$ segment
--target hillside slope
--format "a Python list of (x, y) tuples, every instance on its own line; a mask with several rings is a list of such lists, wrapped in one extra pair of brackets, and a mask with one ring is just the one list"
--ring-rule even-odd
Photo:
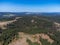
[[(0, 41), (2, 44), (3, 45), (25, 45), (23, 44), (30, 45), (60, 45), (60, 35), (59, 37), (60, 32), (58, 31), (57, 31), (55, 23), (50, 20), (46, 18), (44, 18), (37, 16), (22, 16), (22, 18), (15, 19), (17, 20), (13, 22), (8, 24), (6, 27), (8, 28), (4, 30), (2, 29), (0, 29), (1, 30), (3, 31), (0, 33)], [(51, 42), (52, 44), (50, 44)], [(7, 22), (8, 22), (8, 21), (7, 20)], [(22, 33), (21, 34), (21, 32), (22, 32)], [(20, 39), (21, 38), (23, 39)], [(35, 38), (37, 39), (34, 39)], [(16, 39), (18, 40), (15, 40)], [(40, 41), (40, 39), (41, 39), (41, 40)], [(34, 41), (35, 41), (35, 42), (34, 43)], [(53, 42), (54, 43), (52, 43), (52, 42)]]

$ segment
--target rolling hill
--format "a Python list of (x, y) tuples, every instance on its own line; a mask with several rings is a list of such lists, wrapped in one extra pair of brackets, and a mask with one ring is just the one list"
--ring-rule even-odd
[[(58, 31), (59, 26), (58, 25), (60, 24), (58, 19), (56, 18), (56, 16), (46, 16), (46, 15), (44, 16), (44, 15), (38, 15), (36, 14), (35, 15), (33, 14), (32, 16), (31, 14), (26, 15), (22, 16), (20, 15), (19, 17), (22, 17), (17, 19), (15, 18), (19, 16), (14, 16), (14, 19), (13, 19), (13, 17), (9, 17), (9, 18), (7, 18), (7, 19), (5, 18), (6, 20), (3, 19), (2, 17), (1, 19), (3, 19), (3, 22), (5, 22), (5, 21), (8, 22), (8, 21), (11, 21), (16, 19), (16, 21), (13, 22), (6, 25), (6, 29), (2, 29), (0, 28), (1, 33), (0, 33), (0, 43), (1, 45), (24, 45), (25, 44), (25, 45), (60, 45), (60, 37), (59, 34), (60, 34), (60, 31)], [(2, 20), (0, 20), (2, 24)], [(55, 19), (52, 18), (54, 17)], [(9, 18), (11, 18), (9, 19)], [(12, 19), (10, 20), (10, 19)], [(34, 41), (36, 41), (34, 42)], [(53, 14), (52, 14), (53, 15)], [(58, 16), (57, 17), (58, 17)], [(55, 23), (56, 22), (56, 23)], [(57, 26), (58, 26), (58, 27)]]

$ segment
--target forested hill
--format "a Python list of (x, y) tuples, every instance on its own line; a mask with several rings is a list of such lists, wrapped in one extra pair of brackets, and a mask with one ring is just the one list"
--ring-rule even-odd
[[(13, 40), (17, 38), (18, 40), (19, 38), (18, 33), (21, 32), (26, 33), (26, 35), (24, 35), (26, 38), (27, 33), (30, 37), (30, 35), (41, 34), (41, 32), (44, 36), (44, 34), (49, 36), (49, 38), (50, 38), (55, 41), (51, 44), (48, 42), (46, 42), (48, 41), (40, 38), (40, 35), (39, 38), (40, 39), (42, 40), (38, 40), (40, 41), (39, 42), (41, 41), (42, 45), (46, 44), (47, 45), (60, 45), (60, 35), (59, 37), (60, 32), (58, 30), (57, 32), (56, 24), (55, 26), (54, 21), (50, 20), (50, 17), (49, 20), (47, 16), (38, 16), (30, 15), (32, 16), (27, 15), (25, 16), (19, 16), (22, 18), (16, 19), (18, 20), (14, 22), (9, 24), (6, 26), (8, 28), (3, 30), (1, 29), (0, 29), (1, 31), (0, 35), (1, 33), (0, 38), (0, 43), (1, 41), (2, 45), (6, 45), (10, 44)], [(40, 45), (36, 43), (38, 42), (32, 43), (34, 42), (30, 42), (32, 41), (28, 39), (27, 40), (30, 45), (36, 45), (34, 44), (38, 45)]]

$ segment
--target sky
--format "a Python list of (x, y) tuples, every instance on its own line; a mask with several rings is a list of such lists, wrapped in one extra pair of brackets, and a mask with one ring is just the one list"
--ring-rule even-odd
[(60, 12), (60, 0), (0, 0), (0, 12)]

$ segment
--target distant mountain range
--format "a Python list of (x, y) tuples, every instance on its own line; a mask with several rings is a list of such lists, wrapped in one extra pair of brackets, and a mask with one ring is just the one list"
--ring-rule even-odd
[(42, 12), (43, 13), (39, 12), (0, 12), (0, 17), (4, 17), (2, 16), (8, 17), (15, 16), (19, 16), (30, 15), (37, 15), (48, 16), (60, 16), (60, 12), (46, 13)]

